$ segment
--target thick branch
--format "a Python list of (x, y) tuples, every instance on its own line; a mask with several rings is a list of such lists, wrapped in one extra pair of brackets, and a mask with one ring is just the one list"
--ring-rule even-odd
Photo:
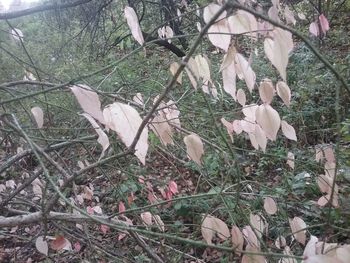
[(0, 13), (0, 20), (12, 19), (24, 16), (30, 15), (35, 13), (47, 11), (52, 10), (60, 10), (69, 8), (84, 4), (85, 4), (92, 1), (93, 0), (80, 0), (70, 3), (60, 4), (62, 5), (54, 4), (45, 4), (22, 10), (4, 13)]

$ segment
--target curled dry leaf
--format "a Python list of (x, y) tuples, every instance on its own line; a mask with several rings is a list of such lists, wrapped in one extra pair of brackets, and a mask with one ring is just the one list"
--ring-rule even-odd
[(259, 94), (262, 101), (264, 103), (270, 104), (271, 103), (275, 93), (275, 89), (274, 89), (272, 81), (269, 79), (265, 79), (260, 83), (259, 90)]
[(254, 133), (256, 141), (259, 146), (262, 150), (264, 152), (265, 152), (267, 144), (267, 138), (265, 134), (265, 133), (260, 126), (261, 125), (255, 124), (255, 128)]
[(144, 102), (143, 97), (141, 93), (135, 93), (137, 94), (133, 97), (133, 101), (139, 105), (143, 107), (144, 106)]
[(94, 91), (88, 86), (83, 84), (78, 84), (80, 85), (75, 85), (70, 88), (73, 93), (78, 101), (78, 102), (83, 110), (91, 116), (100, 122), (100, 123), (105, 124), (103, 115), (101, 109), (101, 103), (99, 99), (98, 94)]
[(277, 211), (277, 207), (276, 203), (274, 199), (270, 197), (266, 197), (264, 200), (264, 208), (266, 212), (267, 213), (271, 215), (274, 215)]
[(253, 247), (260, 248), (260, 245), (257, 237), (251, 227), (252, 226), (245, 226), (242, 232), (244, 237), (249, 245), (249, 246)]
[(127, 21), (128, 26), (131, 31), (132, 35), (137, 42), (142, 46), (144, 42), (144, 40), (142, 32), (140, 27), (138, 18), (133, 8), (128, 6), (126, 6), (124, 10), (124, 14)]
[(233, 248), (234, 248), (236, 254), (239, 256), (241, 255), (241, 251), (243, 250), (244, 240), (243, 235), (240, 229), (235, 225), (233, 225), (232, 228), (231, 232)]
[(225, 118), (221, 118), (221, 123), (225, 126), (227, 131), (230, 137), (231, 141), (232, 143), (233, 141), (233, 135), (234, 129), (233, 124), (225, 120)]
[(297, 241), (302, 244), (305, 245), (306, 239), (306, 230), (300, 230), (306, 228), (307, 226), (303, 220), (299, 217), (294, 217), (293, 219), (289, 219), (289, 223), (291, 228), (292, 233), (296, 240)]
[(80, 115), (84, 116), (87, 120), (88, 120), (95, 130), (99, 137), (98, 137), (97, 141), (102, 147), (102, 151), (99, 159), (103, 158), (104, 155), (110, 144), (108, 137), (106, 134), (97, 123), (89, 114), (85, 113), (84, 113)]
[(40, 237), (37, 237), (35, 244), (37, 250), (41, 253), (47, 256), (48, 254), (48, 244), (46, 240), (45, 241), (43, 236), (38, 236)]
[(257, 235), (261, 238), (264, 231), (266, 225), (265, 221), (263, 217), (257, 214), (252, 214), (251, 212), (250, 217), (250, 222), (251, 226), (255, 229)]
[(288, 107), (290, 106), (291, 94), (290, 88), (289, 87), (285, 82), (281, 81), (279, 81), (278, 83), (277, 81), (276, 87), (278, 96), (282, 99), (283, 103)]
[(227, 240), (230, 236), (230, 232), (225, 222), (222, 221), (222, 220), (210, 215), (208, 215), (203, 219), (202, 223), (201, 228), (202, 235), (207, 244), (212, 244), (212, 240), (215, 234), (217, 234), (220, 239), (223, 240)]
[[(131, 145), (142, 122), (142, 120), (138, 112), (132, 107), (128, 105), (121, 103), (116, 102), (109, 105), (103, 110), (103, 114), (106, 124), (106, 126), (116, 132), (124, 144), (128, 147)], [(135, 148), (135, 154), (142, 164), (145, 164), (145, 160), (148, 148), (148, 128), (145, 126), (138, 141)]]
[(203, 155), (204, 151), (204, 149), (202, 141), (198, 135), (193, 133), (184, 137), (184, 142), (186, 146), (187, 150), (187, 153), (190, 159), (197, 163), (199, 165), (201, 165), (201, 156)]
[(199, 79), (200, 78), (197, 63), (194, 58), (190, 57), (188, 62), (185, 68), (185, 70), (194, 89), (197, 89), (197, 82)]
[(161, 219), (159, 215), (155, 215), (154, 214), (153, 219), (155, 223), (159, 229), (160, 231), (164, 232), (165, 230), (165, 225), (163, 221)]
[[(173, 77), (175, 74), (178, 70), (180, 66), (177, 62), (173, 62), (170, 66), (170, 71)], [(178, 84), (179, 83), (181, 86), (182, 82), (182, 71), (177, 78), (176, 80)]]
[(257, 122), (261, 127), (265, 133), (268, 139), (272, 140), (272, 141), (276, 140), (278, 129), (279, 131), (281, 121), (278, 112), (271, 107), (270, 105), (266, 104), (259, 106), (256, 111), (256, 120)]
[(44, 123), (44, 115), (43, 110), (39, 107), (36, 106), (31, 109), (31, 111), (37, 124), (38, 128), (42, 128)]
[(281, 125), (282, 131), (285, 137), (291, 140), (297, 141), (297, 139), (295, 131), (293, 127), (294, 126), (289, 125), (286, 121), (282, 120), (281, 123)]
[(235, 56), (235, 64), (236, 72), (238, 76), (240, 79), (244, 79), (249, 90), (251, 93), (254, 88), (256, 80), (256, 76), (248, 61), (242, 54), (238, 53), (236, 53)]

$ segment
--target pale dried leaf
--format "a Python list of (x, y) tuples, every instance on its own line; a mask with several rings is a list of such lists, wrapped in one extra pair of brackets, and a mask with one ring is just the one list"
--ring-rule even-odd
[(237, 95), (237, 100), (239, 104), (243, 107), (245, 106), (246, 102), (246, 97), (245, 93), (243, 89), (238, 89), (237, 93), (236, 97)]
[(280, 117), (277, 111), (273, 109), (270, 105), (266, 104), (259, 106), (256, 111), (256, 120), (263, 130), (268, 138), (273, 141), (276, 140), (277, 133), (280, 127), (280, 123), (281, 123)]
[(234, 15), (229, 17), (228, 20), (230, 31), (233, 34), (247, 34), (248, 36), (255, 37), (257, 36), (258, 24), (255, 17), (251, 14), (247, 12), (242, 10), (238, 10)]
[(256, 137), (255, 133), (251, 132), (249, 132), (248, 135), (251, 143), (253, 147), (257, 150), (259, 150), (259, 144)]
[(259, 248), (260, 246), (258, 239), (251, 227), (252, 226), (245, 226), (242, 231), (243, 235), (247, 242), (251, 247), (255, 247)]
[(287, 24), (291, 24), (294, 25), (296, 24), (296, 20), (293, 13), (289, 8), (287, 5), (284, 10), (284, 14)]
[(289, 54), (293, 48), (292, 34), (289, 32), (279, 28), (275, 28), (273, 32), (273, 39), (265, 38), (264, 43), (264, 48), (266, 56), (279, 72), (283, 80), (286, 81), (286, 70), (288, 63), (289, 58)]
[(251, 213), (250, 216), (250, 222), (251, 226), (255, 229), (257, 235), (261, 238), (265, 228), (265, 223), (263, 219), (260, 215)]
[(19, 29), (17, 28), (13, 28), (11, 31), (11, 36), (14, 41), (18, 43), (21, 43), (19, 42), (23, 41), (24, 36), (23, 32)]
[(51, 241), (50, 246), (52, 249), (57, 251), (62, 250), (72, 250), (72, 246), (69, 240), (68, 240), (63, 236), (58, 236), (53, 240)]
[(221, 118), (221, 123), (225, 126), (228, 133), (230, 137), (231, 141), (233, 141), (233, 135), (232, 137), (234, 130), (233, 124), (225, 120), (225, 118)]
[(128, 6), (126, 6), (124, 10), (124, 15), (127, 21), (128, 26), (131, 31), (132, 35), (137, 42), (142, 46), (144, 42), (143, 34), (142, 33), (139, 23), (138, 18), (133, 8)]
[(144, 102), (143, 97), (141, 93), (135, 93), (137, 94), (133, 97), (133, 101), (139, 105), (142, 106), (144, 106)]
[(255, 123), (256, 119), (256, 110), (258, 109), (258, 105), (254, 104), (249, 104), (251, 105), (246, 105), (242, 110), (242, 111), (245, 116), (247, 121), (249, 121), (253, 123)]
[(172, 138), (173, 134), (171, 126), (169, 125), (167, 121), (163, 116), (164, 115), (156, 115), (155, 117), (150, 124), (152, 130), (159, 138), (161, 142), (164, 146), (167, 146), (169, 144), (173, 145), (174, 143)]
[(222, 70), (223, 86), (224, 91), (230, 95), (231, 95), (234, 100), (236, 100), (236, 74), (235, 67), (234, 63), (231, 63)]
[[(211, 80), (210, 68), (208, 59), (204, 56), (200, 55), (198, 55), (195, 57), (195, 61), (197, 66), (198, 72), (198, 76), (203, 79), (203, 83), (206, 83)], [(192, 72), (192, 64), (190, 67), (190, 68)]]
[(165, 225), (163, 221), (161, 219), (159, 215), (155, 215), (154, 214), (153, 219), (155, 223), (159, 229), (160, 231), (164, 232), (165, 230)]
[(99, 137), (98, 137), (97, 141), (102, 147), (102, 151), (99, 159), (103, 158), (103, 157), (105, 153), (110, 144), (108, 137), (106, 134), (97, 123), (89, 114), (85, 113), (81, 114), (83, 116), (88, 120), (95, 130)]
[(241, 133), (242, 133), (243, 130), (241, 125), (241, 121), (239, 120), (234, 120), (232, 123), (234, 132), (239, 135)]
[(240, 250), (241, 251), (243, 250), (244, 240), (243, 235), (240, 229), (235, 225), (233, 225), (232, 228), (231, 232), (232, 240), (232, 244), (234, 249), (239, 251), (235, 252), (239, 257), (241, 254)]
[(48, 256), (48, 244), (46, 240), (45, 241), (43, 236), (38, 236), (35, 243), (36, 249), (41, 253), (47, 256)]
[(270, 197), (266, 197), (264, 200), (264, 208), (266, 212), (267, 213), (271, 215), (274, 215), (277, 211), (277, 207), (276, 203), (274, 199)]
[(309, 27), (309, 31), (312, 35), (317, 36), (319, 36), (319, 30), (318, 23), (316, 22), (312, 22)]
[(293, 153), (292, 152), (288, 152), (287, 157), (288, 158), (286, 163), (287, 163), (288, 166), (292, 169), (294, 169), (295, 163), (295, 157)]
[(43, 111), (40, 107), (36, 106), (31, 109), (31, 111), (37, 124), (38, 128), (42, 128), (44, 123), (44, 115)]
[(255, 124), (255, 129), (254, 133), (256, 141), (263, 152), (265, 152), (267, 144), (267, 138), (265, 134), (265, 133), (260, 126), (261, 125)]
[(261, 82), (260, 83), (259, 90), (259, 94), (262, 101), (264, 103), (270, 104), (271, 103), (275, 93), (275, 89), (274, 89), (272, 81), (269, 79), (265, 79)]
[[(115, 131), (126, 146), (129, 147), (132, 143), (141, 124), (142, 120), (138, 112), (132, 107), (128, 105), (121, 103), (116, 102), (109, 105), (103, 110), (103, 114), (107, 127)], [(143, 164), (145, 164), (145, 160), (148, 148), (148, 128), (145, 126), (138, 141), (135, 148), (135, 154), (141, 162)]]
[(290, 105), (291, 96), (291, 92), (289, 87), (285, 82), (281, 81), (279, 81), (278, 83), (277, 81), (276, 87), (278, 96), (279, 96), (287, 107), (291, 106)]
[(236, 71), (239, 77), (244, 79), (248, 88), (248, 89), (251, 93), (254, 88), (256, 80), (256, 76), (255, 73), (249, 64), (248, 60), (246, 60), (242, 54), (236, 53), (235, 58), (235, 65)]
[(302, 262), (305, 263), (342, 263), (341, 261), (334, 257), (329, 256), (325, 255), (313, 255), (315, 256), (308, 257)]
[(80, 85), (75, 85), (70, 88), (78, 101), (78, 102), (83, 110), (91, 116), (100, 122), (100, 123), (105, 124), (104, 118), (101, 109), (101, 103), (98, 94), (94, 91), (88, 86), (87, 85), (79, 84)]
[(208, 215), (203, 219), (201, 227), (202, 236), (208, 244), (212, 244), (212, 239), (216, 233), (218, 236), (221, 240), (227, 240), (230, 236), (230, 232), (225, 222), (224, 222), (220, 219), (210, 215)]
[(311, 235), (309, 240), (305, 247), (303, 254), (304, 257), (308, 257), (316, 255), (316, 243), (318, 242), (318, 238), (315, 236)]
[(297, 141), (297, 139), (295, 131), (293, 127), (294, 126), (289, 125), (286, 121), (282, 120), (281, 123), (281, 125), (282, 131), (285, 137), (291, 140)]
[(197, 163), (199, 165), (201, 165), (201, 156), (203, 155), (204, 151), (204, 149), (202, 141), (198, 135), (193, 133), (184, 137), (184, 142), (186, 146), (187, 150), (187, 153), (190, 159)]
[(307, 226), (303, 220), (299, 217), (294, 217), (293, 219), (289, 219), (289, 222), (293, 235), (298, 242), (304, 245), (305, 245), (306, 237), (306, 230), (300, 230), (306, 228)]
[(279, 249), (283, 248), (285, 247), (287, 243), (286, 244), (286, 240), (283, 236), (279, 236), (275, 241), (275, 246)]
[(144, 224), (147, 224), (145, 225), (149, 226), (153, 224), (152, 218), (152, 214), (149, 212), (144, 212), (142, 213), (141, 214), (141, 218)]
[[(216, 23), (215, 23), (209, 27), (208, 32), (208, 37), (212, 44), (217, 47), (222, 49), (227, 52), (231, 39), (231, 37), (228, 23), (227, 22), (226, 15), (226, 11), (225, 11), (220, 14), (220, 16), (216, 19)], [(204, 8), (203, 14), (203, 18), (206, 24), (212, 19), (214, 15), (216, 15), (221, 8), (222, 7), (216, 4), (210, 4)], [(214, 34), (217, 33), (219, 34)]]

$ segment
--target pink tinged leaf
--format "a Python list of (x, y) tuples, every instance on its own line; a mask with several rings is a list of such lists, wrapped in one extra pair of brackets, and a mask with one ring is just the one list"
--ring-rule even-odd
[(261, 238), (265, 228), (265, 224), (264, 220), (261, 216), (257, 214), (252, 214), (251, 212), (250, 217), (250, 222), (251, 226), (255, 229), (257, 235)]
[(191, 57), (188, 62), (186, 67), (185, 70), (194, 89), (197, 89), (197, 82), (199, 79), (200, 78), (198, 69), (197, 62)]
[(192, 160), (198, 164), (199, 165), (201, 165), (201, 158), (204, 153), (204, 149), (202, 141), (198, 135), (193, 133), (184, 137), (184, 142), (186, 146), (187, 150), (187, 154), (191, 160)]
[(248, 60), (246, 60), (242, 54), (237, 53), (235, 56), (235, 63), (236, 71), (239, 77), (244, 79), (249, 90), (251, 93), (254, 88), (256, 80), (256, 77), (255, 73), (249, 64)]
[(260, 84), (259, 89), (259, 94), (262, 101), (264, 103), (270, 104), (271, 103), (275, 93), (275, 90), (273, 86), (272, 81), (268, 79), (264, 79)]
[(297, 141), (297, 139), (295, 131), (293, 127), (294, 126), (289, 125), (286, 121), (282, 120), (281, 123), (281, 125), (282, 131), (285, 137), (291, 140)]
[(216, 233), (220, 239), (223, 240), (227, 240), (230, 236), (230, 231), (227, 226), (225, 222), (222, 221), (222, 220), (210, 215), (207, 215), (202, 222), (201, 229), (202, 235), (207, 244), (212, 244), (212, 239)]
[(320, 26), (323, 33), (324, 34), (330, 29), (328, 20), (327, 19), (324, 15), (325, 14), (322, 14), (319, 16)]
[(176, 182), (172, 181), (170, 181), (168, 185), (169, 189), (173, 194), (177, 194), (178, 192), (178, 188)]
[(315, 256), (308, 257), (302, 262), (306, 263), (344, 263), (337, 259), (337, 258), (326, 255), (313, 255)]
[(232, 239), (232, 243), (234, 250), (238, 250), (239, 251), (235, 251), (235, 255), (236, 253), (239, 257), (241, 254), (240, 250), (241, 251), (243, 250), (244, 240), (243, 235), (240, 229), (235, 225), (233, 225), (232, 228), (231, 233)]
[(250, 132), (251, 133), (248, 133), (249, 138), (252, 145), (256, 150), (259, 150), (259, 146), (258, 142), (256, 138), (256, 135), (254, 133)]
[(269, 18), (275, 21), (280, 22), (280, 19), (278, 15), (279, 11), (278, 10), (275, 6), (273, 6), (269, 8), (268, 13)]
[(45, 241), (43, 236), (38, 236), (40, 237), (37, 237), (35, 244), (37, 250), (41, 253), (47, 256), (48, 254), (48, 244), (46, 240)]
[(88, 120), (95, 130), (99, 137), (98, 137), (97, 141), (102, 147), (102, 151), (99, 159), (103, 158), (104, 155), (110, 144), (108, 137), (106, 134), (97, 123), (89, 114), (85, 113), (84, 113), (80, 115), (84, 116), (87, 120)]
[(258, 239), (251, 227), (252, 226), (245, 226), (242, 231), (243, 235), (247, 242), (251, 247), (255, 247), (259, 248), (260, 247)]
[(309, 31), (312, 35), (317, 36), (319, 36), (319, 30), (317, 22), (312, 22), (309, 27)]
[[(175, 74), (178, 70), (180, 66), (177, 62), (173, 62), (170, 66), (170, 71), (173, 77)], [(178, 84), (179, 83), (181, 86), (182, 82), (182, 71), (179, 76), (178, 76), (176, 80)]]
[(124, 202), (120, 201), (118, 205), (118, 212), (120, 213), (124, 213), (126, 209), (125, 206)]
[(232, 137), (234, 130), (233, 124), (225, 120), (225, 118), (221, 118), (221, 123), (225, 126), (228, 133), (232, 142), (233, 142), (233, 135)]
[(79, 252), (81, 249), (81, 247), (80, 242), (76, 242), (73, 244), (74, 250), (75, 252)]
[(43, 110), (39, 107), (33, 107), (31, 110), (32, 113), (37, 124), (38, 128), (42, 128), (44, 123), (44, 115)]
[(284, 10), (284, 14), (287, 24), (291, 24), (295, 25), (296, 24), (296, 20), (293, 13), (289, 8), (287, 5)]
[(256, 141), (255, 134), (254, 136), (255, 128), (255, 123), (252, 123), (249, 119), (248, 121), (246, 117), (244, 120), (240, 120), (239, 123), (242, 130), (243, 131), (249, 134), (253, 134), (254, 138), (254, 141)]
[(287, 157), (287, 162), (286, 162), (288, 166), (292, 169), (294, 169), (295, 163), (295, 157), (293, 153), (292, 152), (288, 152)]
[[(124, 144), (128, 147), (131, 145), (142, 122), (142, 120), (138, 112), (132, 107), (128, 105), (121, 103), (116, 102), (106, 107), (103, 111), (103, 115), (105, 119), (107, 127), (115, 131), (118, 135)], [(148, 128), (145, 126), (138, 141), (135, 148), (135, 156), (139, 159), (141, 163), (145, 165), (145, 160), (148, 148)]]
[(173, 145), (174, 143), (172, 138), (173, 134), (172, 128), (171, 127), (163, 116), (164, 115), (159, 115), (155, 116), (150, 124), (151, 129), (160, 140), (163, 145), (166, 146), (169, 144)]
[(101, 123), (105, 124), (104, 118), (101, 109), (101, 103), (97, 93), (95, 92), (89, 87), (87, 85), (79, 84), (80, 85), (75, 85), (70, 88), (73, 93), (78, 101), (78, 102), (83, 110)]
[(279, 249), (284, 248), (286, 245), (286, 240), (283, 236), (279, 236), (275, 241), (275, 246)]
[(223, 86), (224, 91), (230, 95), (231, 95), (234, 100), (236, 100), (236, 75), (235, 66), (233, 62), (232, 64), (230, 64), (222, 70)]
[(246, 120), (251, 122), (254, 123), (255, 123), (256, 119), (256, 110), (258, 109), (258, 105), (254, 104), (249, 104), (251, 105), (246, 105), (242, 110), (243, 113), (246, 118)]
[(267, 138), (264, 131), (263, 131), (259, 125), (255, 124), (255, 129), (254, 133), (256, 141), (263, 152), (265, 152), (267, 144)]
[(243, 130), (241, 125), (241, 121), (239, 120), (234, 120), (232, 123), (234, 132), (239, 135), (241, 133), (242, 133)]
[(281, 81), (279, 81), (278, 83), (277, 81), (276, 87), (278, 96), (282, 99), (283, 103), (288, 107), (290, 106), (291, 94), (290, 88), (288, 86), (285, 82)]
[(242, 10), (238, 10), (234, 15), (229, 17), (228, 20), (230, 31), (233, 34), (246, 34), (251, 37), (255, 37), (257, 36), (258, 24), (255, 17), (251, 14), (247, 12)]
[[(221, 15), (217, 18), (216, 23), (213, 23), (208, 30), (208, 37), (212, 44), (217, 47), (222, 49), (225, 51), (227, 51), (230, 44), (231, 38), (229, 27), (226, 17), (226, 11), (225, 11), (221, 13)], [(206, 24), (210, 21), (213, 17), (221, 8), (221, 6), (214, 4), (210, 4), (204, 8), (203, 14), (203, 18)]]
[(101, 207), (99, 206), (95, 206), (94, 205), (93, 210), (96, 214), (100, 214), (101, 215), (103, 213)]
[(152, 219), (152, 214), (149, 212), (143, 212), (145, 213), (141, 213), (141, 218), (144, 224), (147, 224), (145, 225), (149, 226), (153, 224)]
[(143, 97), (141, 93), (137, 93), (133, 98), (133, 101), (139, 105), (143, 107), (144, 106), (144, 102)]
[(328, 163), (335, 163), (336, 161), (335, 155), (333, 150), (333, 146), (331, 145), (326, 145), (323, 149), (324, 154), (325, 158)]
[(61, 250), (72, 250), (72, 247), (70, 241), (68, 240), (63, 236), (58, 236), (52, 241), (51, 241), (50, 245), (51, 249), (58, 251)]
[(266, 212), (267, 213), (271, 215), (274, 215), (277, 211), (277, 207), (276, 203), (274, 199), (270, 197), (268, 197), (264, 199), (264, 208)]
[(246, 96), (244, 91), (242, 90), (244, 89), (239, 89), (237, 92), (237, 100), (239, 104), (243, 107), (245, 106), (246, 102)]
[(104, 235), (108, 233), (110, 231), (110, 227), (106, 225), (102, 225), (104, 224), (100, 225), (100, 229), (101, 231)]
[(156, 226), (158, 227), (160, 231), (164, 232), (165, 230), (165, 225), (163, 221), (161, 219), (159, 215), (154, 215), (153, 218), (154, 221)]
[(266, 56), (279, 72), (283, 80), (286, 81), (286, 70), (288, 63), (289, 57), (289, 53), (293, 50), (293, 45), (292, 34), (289, 32), (279, 28), (275, 28), (273, 32), (273, 39), (265, 38), (264, 43), (264, 48)]
[(291, 229), (293, 235), (296, 240), (297, 241), (302, 244), (305, 245), (306, 239), (306, 230), (300, 230), (306, 228), (307, 226), (304, 221), (301, 218), (297, 217), (292, 218), (294, 219), (289, 219), (289, 222)]
[(124, 10), (124, 14), (127, 21), (128, 26), (131, 31), (132, 35), (137, 42), (142, 46), (144, 42), (144, 40), (142, 32), (140, 27), (138, 18), (133, 8), (126, 6)]
[(265, 133), (268, 139), (272, 140), (272, 141), (276, 140), (277, 133), (280, 127), (281, 122), (280, 117), (277, 111), (273, 109), (270, 105), (266, 104), (259, 106), (256, 111), (256, 120), (257, 122), (261, 127)]

